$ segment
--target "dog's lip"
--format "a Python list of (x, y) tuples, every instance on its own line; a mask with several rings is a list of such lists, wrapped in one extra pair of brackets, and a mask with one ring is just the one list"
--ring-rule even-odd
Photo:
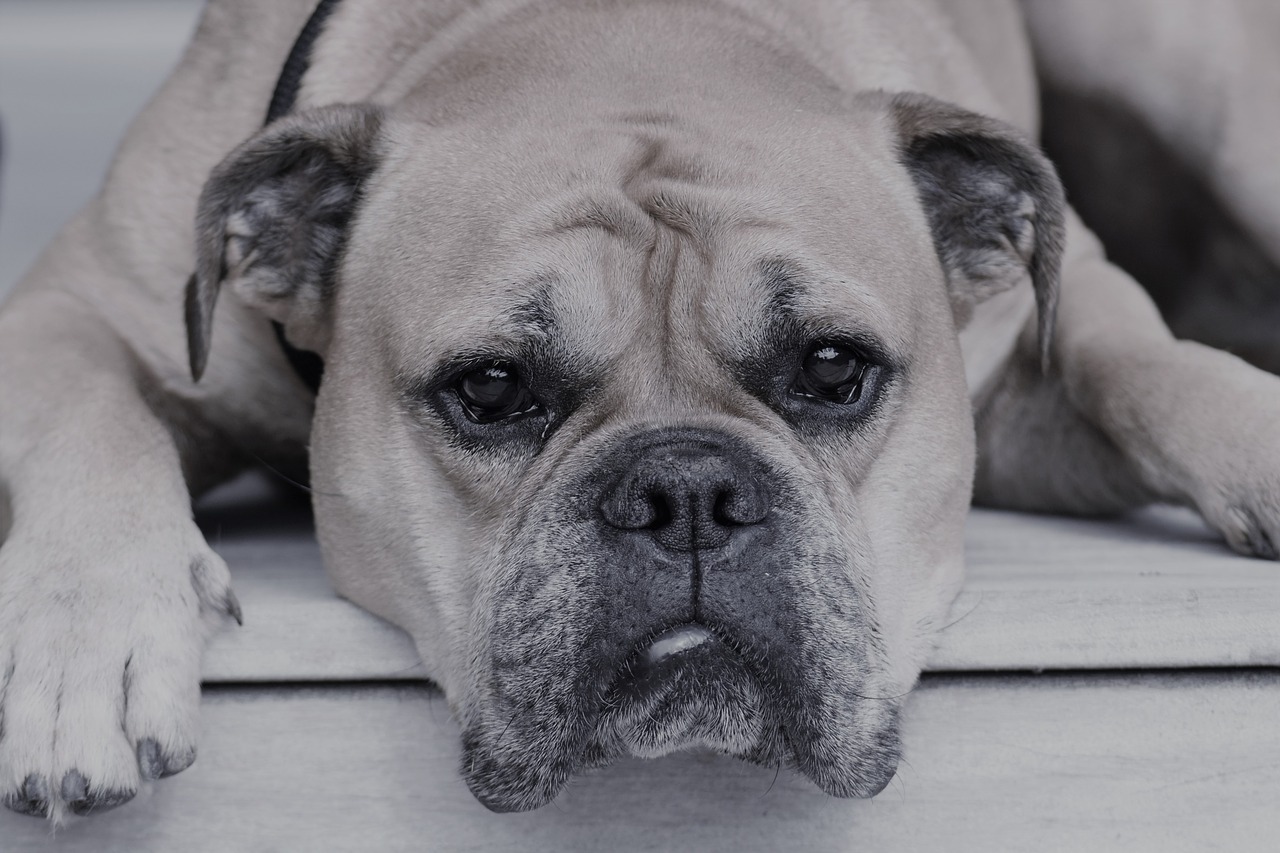
[(690, 623), (669, 629), (651, 641), (644, 653), (644, 660), (650, 666), (656, 666), (668, 658), (699, 646), (713, 638), (712, 632), (704, 626), (696, 623)]
[(730, 651), (711, 627), (695, 622), (689, 622), (667, 628), (638, 644), (615, 675), (607, 694), (614, 697), (639, 696), (661, 689), (671, 676), (691, 666), (708, 668), (707, 677), (712, 677), (719, 658)]

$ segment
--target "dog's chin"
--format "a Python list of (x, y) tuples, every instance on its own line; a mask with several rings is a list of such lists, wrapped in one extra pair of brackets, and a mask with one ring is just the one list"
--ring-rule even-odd
[(777, 729), (760, 686), (739, 657), (709, 629), (692, 623), (664, 632), (632, 655), (608, 693), (598, 727), (597, 740), (612, 747), (603, 751), (645, 758), (657, 757), (681, 749), (703, 747), (745, 758), (766, 759), (757, 754), (762, 743)]
[(500, 813), (535, 809), (553, 800), (572, 774), (608, 765), (625, 756), (653, 758), (684, 749), (709, 749), (767, 767), (791, 766), (828, 793), (840, 797), (872, 797), (886, 786), (897, 769), (897, 709), (884, 706), (873, 731), (831, 732), (815, 737), (783, 713), (747, 660), (714, 632), (693, 623), (672, 629), (643, 644), (617, 672), (595, 711), (581, 715), (580, 737), (556, 738), (557, 747), (511, 735), (509, 724), (499, 732), (469, 732), (464, 735), (463, 774), (472, 792), (487, 808)]

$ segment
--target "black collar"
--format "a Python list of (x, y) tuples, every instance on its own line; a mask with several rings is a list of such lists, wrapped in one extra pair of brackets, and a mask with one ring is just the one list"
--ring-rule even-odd
[[(316, 41), (323, 31), (326, 20), (338, 5), (341, 0), (321, 0), (301, 31), (291, 50), (283, 67), (273, 92), (266, 118), (267, 125), (289, 113), (294, 107), (303, 78), (310, 65), (312, 50)], [(324, 373), (324, 361), (315, 353), (298, 349), (288, 342), (282, 324), (272, 321), (275, 335), (290, 364), (301, 380), (313, 393), (317, 393)]]

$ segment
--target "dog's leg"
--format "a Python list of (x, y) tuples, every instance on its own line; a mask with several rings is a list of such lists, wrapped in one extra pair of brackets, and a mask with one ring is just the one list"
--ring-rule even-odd
[(46, 288), (14, 297), (0, 317), (0, 489), (8, 496), (8, 530), (0, 549), (0, 801), (13, 810), (52, 818), (104, 810), (132, 798), (141, 781), (169, 775), (187, 767), (195, 757), (201, 651), (211, 627), (239, 613), (223, 561), (210, 550), (193, 521), (178, 446), (146, 395), (149, 381), (131, 351), (85, 301)]
[(974, 410), (978, 442), (974, 497), (975, 504), (1031, 511), (1085, 515), (1112, 514), (1148, 503), (1156, 499), (1119, 447), (1100, 429), (1086, 419), (1069, 400), (1062, 377), (1056, 369), (1046, 375), (1041, 371), (1035, 324), (1029, 323), (1018, 343), (1017, 352), (995, 385)]
[(1176, 334), (1235, 352), (1260, 367), (1280, 374), (1280, 174), (1274, 152), (1280, 129), (1280, 55), (1272, 47), (1280, 37), (1280, 5), (1264, 0), (1127, 0), (1121, 4), (1087, 0), (1024, 0), (1028, 30), (1033, 40), (1043, 97), (1042, 141), (1056, 164), (1077, 210), (1106, 243), (1110, 256), (1150, 291)]
[(978, 411), (981, 455), (977, 497), (981, 502), (1019, 508), (1083, 512), (1116, 510), (1157, 499), (1194, 506), (1242, 554), (1277, 558), (1280, 535), (1280, 379), (1223, 352), (1172, 337), (1147, 294), (1130, 277), (1106, 261), (1095, 238), (1072, 215), (1069, 228), (1051, 376), (1036, 379), (1026, 343), (1007, 376)]

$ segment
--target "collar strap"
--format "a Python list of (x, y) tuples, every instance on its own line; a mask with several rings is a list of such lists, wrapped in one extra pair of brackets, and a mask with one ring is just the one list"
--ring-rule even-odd
[[(289, 113), (295, 105), (304, 75), (309, 68), (314, 44), (322, 33), (327, 20), (341, 0), (321, 0), (307, 21), (290, 51), (273, 91), (265, 122), (269, 124)], [(282, 324), (273, 320), (272, 325), (277, 339), (289, 363), (302, 382), (314, 393), (318, 392), (324, 371), (323, 359), (315, 353), (299, 349), (288, 342)]]

